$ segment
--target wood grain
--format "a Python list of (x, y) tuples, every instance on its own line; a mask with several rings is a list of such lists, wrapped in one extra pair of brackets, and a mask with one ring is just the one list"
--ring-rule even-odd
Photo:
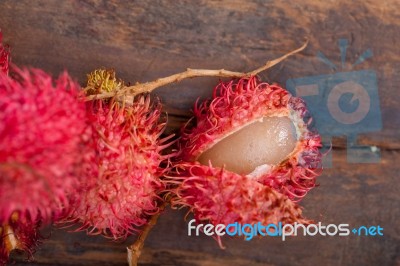
[[(25, 65), (42, 68), (55, 75), (66, 69), (83, 85), (86, 74), (98, 67), (114, 68), (121, 79), (132, 82), (144, 82), (179, 72), (189, 68), (228, 69), (234, 71), (249, 71), (301, 45), (306, 37), (310, 40), (309, 46), (300, 54), (261, 74), (263, 80), (284, 84), (290, 78), (335, 73), (315, 57), (320, 50), (336, 64), (340, 66), (340, 54), (337, 44), (339, 38), (349, 39), (345, 68), (346, 72), (365, 49), (371, 49), (375, 55), (352, 70), (370, 69), (377, 73), (383, 131), (365, 134), (359, 137), (359, 144), (379, 146), (383, 151), (380, 164), (350, 164), (346, 162), (345, 138), (334, 139), (333, 168), (327, 169), (319, 179), (320, 186), (312, 191), (302, 203), (306, 216), (325, 223), (348, 223), (352, 225), (382, 225), (385, 231), (384, 237), (296, 237), (284, 242), (273, 238), (258, 239), (247, 242), (241, 239), (226, 239), (227, 250), (220, 250), (212, 239), (205, 237), (188, 237), (183, 211), (166, 211), (147, 241), (141, 261), (144, 265), (400, 265), (400, 198), (399, 193), (400, 111), (400, 95), (398, 87), (400, 83), (400, 2), (395, 0), (381, 1), (311, 1), (212, 1), (165, 1), (79, 0), (57, 1), (53, 0), (23, 1), (1, 0), (0, 5), (0, 25), (6, 42), (12, 47), (12, 61), (19, 66)], [(56, 229), (47, 242), (37, 251), (34, 263), (24, 263), (17, 257), (17, 265), (125, 265), (125, 243), (114, 243), (99, 237), (87, 237), (82, 233), (69, 234)], [(209, 96), (218, 79), (214, 78), (197, 78), (157, 89), (155, 93), (162, 100), (169, 115), (168, 132), (173, 132), (191, 116), (190, 110), (195, 100)]]

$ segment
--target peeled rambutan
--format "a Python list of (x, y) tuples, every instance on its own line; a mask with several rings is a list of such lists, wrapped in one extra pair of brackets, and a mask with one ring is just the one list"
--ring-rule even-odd
[(301, 217), (301, 208), (295, 203), (315, 186), (315, 180), (321, 169), (320, 136), (308, 129), (309, 121), (304, 121), (308, 115), (305, 104), (301, 99), (291, 96), (288, 91), (278, 86), (260, 82), (256, 76), (221, 83), (214, 89), (213, 98), (195, 107), (194, 112), (196, 121), (194, 126), (187, 125), (182, 129), (181, 148), (181, 162), (176, 164), (175, 171), (170, 174), (170, 183), (174, 184), (172, 201), (174, 205), (189, 206), (199, 222), (209, 221), (215, 224), (236, 222), (249, 223), (265, 222), (270, 223), (279, 221), (289, 223), (307, 221)]
[(1, 71), (6, 74), (8, 74), (9, 68), (10, 55), (9, 48), (8, 46), (4, 46), (2, 43), (2, 33), (0, 29), (0, 71)]
[[(62, 74), (55, 82), (47, 73), (37, 69), (27, 70), (15, 69), (15, 78), (11, 79), (6, 73), (0, 72), (0, 225), (2, 234), (13, 235), (12, 239), (18, 242), (13, 247), (28, 251), (37, 237), (38, 223), (48, 224), (60, 214), (68, 205), (68, 193), (75, 188), (78, 182), (76, 169), (82, 158), (81, 144), (87, 128), (85, 103), (79, 99), (79, 86), (70, 79), (67, 73)], [(11, 250), (6, 249), (13, 246), (2, 244), (0, 254), (8, 254)], [(7, 238), (3, 237), (2, 242)]]
[(93, 129), (93, 147), (96, 153), (86, 164), (85, 182), (78, 193), (79, 197), (72, 202), (73, 208), (67, 220), (70, 222), (83, 224), (78, 230), (85, 230), (90, 234), (100, 234), (115, 239), (123, 239), (138, 230), (139, 227), (147, 223), (149, 216), (159, 212), (158, 203), (160, 199), (158, 194), (165, 187), (159, 179), (165, 169), (160, 165), (169, 159), (170, 155), (162, 155), (162, 150), (170, 145), (169, 138), (159, 139), (165, 128), (165, 123), (160, 123), (161, 107), (159, 103), (151, 103), (150, 96), (139, 95), (129, 107), (114, 100), (89, 102), (90, 123)]

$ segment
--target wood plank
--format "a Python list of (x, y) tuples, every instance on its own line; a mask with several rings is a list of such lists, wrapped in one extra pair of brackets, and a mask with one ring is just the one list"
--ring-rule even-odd
[[(398, 91), (400, 62), (400, 2), (396, 0), (376, 1), (329, 1), (319, 2), (308, 0), (297, 3), (290, 1), (265, 1), (213, 0), (191, 1), (187, 0), (167, 1), (78, 0), (60, 1), (44, 0), (32, 1), (1, 0), (0, 5), (0, 25), (6, 42), (12, 46), (12, 61), (19, 66), (27, 65), (42, 68), (55, 75), (66, 69), (83, 85), (86, 74), (98, 67), (114, 68), (123, 80), (133, 82), (144, 82), (192, 68), (226, 69), (238, 71), (248, 71), (301, 45), (306, 37), (311, 41), (306, 50), (260, 75), (266, 81), (285, 85), (288, 79), (348, 71), (371, 70), (376, 71), (383, 125), (383, 131), (361, 134), (359, 144), (378, 146), (383, 150), (380, 164), (350, 164), (346, 161), (345, 138), (334, 139), (333, 168), (327, 169), (319, 179), (320, 186), (312, 191), (302, 203), (307, 216), (324, 223), (348, 223), (352, 225), (380, 225), (384, 227), (384, 237), (296, 237), (284, 242), (273, 238), (256, 239), (249, 242), (239, 239), (226, 239), (227, 250), (220, 250), (215, 242), (207, 237), (187, 237), (187, 224), (183, 221), (184, 211), (166, 211), (148, 239), (141, 262), (145, 265), (400, 265), (399, 191), (400, 109), (400, 95)], [(100, 237), (87, 237), (82, 233), (69, 234), (57, 229), (35, 255), (36, 262), (28, 264), (17, 258), (17, 265), (125, 265), (125, 243), (113, 243)], [(154, 93), (162, 99), (169, 116), (168, 132), (175, 132), (191, 115), (190, 111), (196, 99), (208, 97), (218, 78), (198, 78), (160, 88)], [(340, 53), (337, 42), (341, 37), (349, 40), (345, 68), (341, 70)], [(339, 68), (335, 72), (316, 58), (317, 51), (323, 52)], [(366, 49), (372, 49), (373, 57), (352, 68), (353, 64)]]

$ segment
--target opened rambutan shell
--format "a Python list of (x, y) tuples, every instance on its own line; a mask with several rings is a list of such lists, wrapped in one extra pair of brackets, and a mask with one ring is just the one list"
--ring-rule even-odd
[(252, 171), (248, 176), (285, 194), (294, 200), (302, 198), (309, 190), (315, 186), (315, 178), (319, 175), (321, 168), (321, 155), (319, 151), (321, 144), (320, 136), (315, 132), (309, 131), (308, 126), (311, 120), (306, 121), (308, 114), (304, 100), (291, 96), (288, 91), (276, 85), (270, 85), (266, 83), (260, 83), (256, 77), (251, 77), (225, 83), (220, 83), (214, 90), (213, 98), (211, 102), (206, 101), (194, 110), (196, 121), (196, 126), (192, 128), (183, 128), (181, 143), (183, 161), (196, 161), (201, 154), (226, 137), (255, 122), (265, 117), (289, 117), (295, 126), (297, 138), (296, 144), (292, 152), (282, 161), (276, 165), (261, 165)]
[[(214, 223), (222, 223), (243, 222), (247, 223), (268, 222), (306, 222), (301, 215), (301, 209), (294, 203), (305, 196), (307, 192), (315, 186), (315, 179), (321, 172), (320, 135), (307, 129), (311, 120), (305, 121), (308, 115), (305, 104), (301, 99), (291, 96), (288, 91), (278, 86), (260, 82), (256, 76), (228, 82), (221, 82), (214, 90), (212, 99), (194, 107), (195, 126), (186, 125), (182, 130), (181, 147), (181, 162), (177, 163), (174, 172), (170, 174), (170, 181), (173, 186), (172, 191), (174, 205), (188, 206), (193, 212), (198, 221), (208, 220)], [(292, 147), (284, 144), (291, 149), (278, 163), (262, 163), (253, 167), (251, 171), (246, 173), (240, 173), (228, 170), (238, 165), (214, 165), (212, 160), (202, 159), (205, 154), (224, 140), (249, 126), (258, 123), (273, 123), (274, 118), (277, 122), (270, 131), (280, 134), (279, 130), (284, 129), (285, 137), (290, 133), (294, 141)], [(212, 155), (215, 160), (219, 161), (220, 154), (227, 155), (225, 151), (217, 151), (217, 155)], [(245, 132), (247, 139), (253, 139), (251, 132)], [(228, 150), (234, 149), (235, 143), (229, 143)], [(236, 150), (234, 157), (245, 156)], [(238, 164), (242, 164), (245, 160), (240, 159)]]
[(210, 166), (206, 166), (196, 163), (186, 163), (180, 164), (175, 168), (176, 174), (173, 181), (179, 183), (179, 187), (176, 191), (176, 197), (172, 197), (172, 205), (181, 205), (189, 207), (193, 211), (197, 221), (210, 221), (214, 224), (227, 224), (235, 222), (244, 223), (254, 223), (261, 222), (265, 224), (282, 222), (284, 223), (309, 222), (301, 217), (302, 210), (286, 196), (260, 183), (245, 176), (234, 173), (221, 168), (217, 168)]
[(79, 192), (79, 197), (71, 204), (74, 206), (67, 220), (71, 222), (83, 224), (78, 230), (86, 230), (90, 234), (101, 234), (114, 239), (124, 238), (136, 231), (141, 226), (147, 223), (149, 216), (159, 212), (157, 202), (159, 198), (158, 193), (165, 187), (159, 178), (165, 170), (160, 165), (171, 155), (162, 155), (161, 151), (171, 144), (167, 142), (169, 137), (162, 139), (160, 137), (165, 127), (165, 123), (160, 123), (161, 107), (158, 103), (151, 104), (149, 96), (138, 96), (132, 105), (124, 106), (115, 101), (96, 101), (89, 103), (90, 121), (93, 131), (93, 149), (97, 152), (86, 164), (85, 182)]

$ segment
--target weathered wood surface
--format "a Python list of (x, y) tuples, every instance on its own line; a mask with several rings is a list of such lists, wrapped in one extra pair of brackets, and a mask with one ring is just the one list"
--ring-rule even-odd
[[(302, 203), (306, 216), (325, 223), (348, 223), (352, 225), (381, 225), (384, 229), (384, 237), (294, 237), (284, 242), (274, 238), (257, 239), (247, 242), (241, 239), (226, 239), (227, 250), (220, 250), (213, 239), (206, 237), (187, 237), (187, 224), (183, 221), (184, 211), (166, 211), (147, 241), (141, 261), (144, 265), (400, 265), (400, 202), (399, 189), (400, 109), (399, 76), (400, 62), (400, 2), (395, 0), (387, 1), (303, 1), (299, 3), (292, 1), (111, 1), (92, 0), (77, 1), (22, 1), (0, 0), (0, 27), (3, 31), (5, 42), (12, 46), (12, 61), (19, 66), (26, 65), (42, 68), (56, 75), (65, 68), (83, 84), (87, 73), (98, 67), (113, 67), (122, 79), (132, 82), (145, 82), (190, 68), (228, 69), (238, 71), (248, 71), (301, 45), (306, 37), (311, 41), (306, 50), (260, 75), (266, 81), (284, 84), (288, 78), (334, 73), (314, 56), (320, 50), (336, 64), (340, 66), (340, 54), (336, 43), (339, 38), (348, 38), (347, 68), (353, 63), (364, 50), (370, 48), (375, 55), (353, 70), (371, 69), (377, 72), (383, 124), (383, 131), (361, 135), (359, 143), (378, 146), (383, 150), (380, 164), (350, 164), (346, 162), (345, 141), (335, 139), (333, 168), (326, 170), (319, 180), (320, 186), (312, 191)], [(57, 230), (37, 252), (33, 263), (19, 262), (15, 265), (125, 265), (125, 243), (114, 243), (100, 237), (87, 237), (82, 233), (70, 234)], [(207, 97), (216, 83), (217, 78), (198, 78), (158, 89), (156, 93), (162, 100), (170, 118), (169, 130), (173, 131), (189, 117), (193, 102), (199, 97)]]

